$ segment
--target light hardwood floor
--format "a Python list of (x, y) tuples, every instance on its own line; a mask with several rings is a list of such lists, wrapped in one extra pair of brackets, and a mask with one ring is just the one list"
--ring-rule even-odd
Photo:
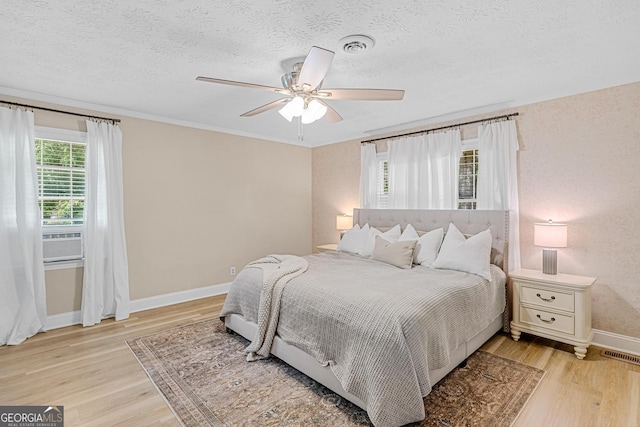
[[(108, 320), (89, 328), (74, 326), (55, 330), (35, 336), (18, 346), (0, 347), (0, 405), (64, 405), (66, 426), (124, 426), (179, 425), (161, 396), (151, 383), (126, 344), (126, 340), (182, 325), (217, 317), (224, 301), (224, 295), (132, 314), (129, 319), (119, 322)], [(600, 356), (600, 349), (591, 347), (585, 360), (577, 360), (570, 346), (526, 335), (517, 343), (505, 334), (497, 334), (483, 346), (484, 350), (546, 370), (546, 375), (514, 425), (519, 427), (552, 426), (594, 426), (633, 427), (640, 426), (640, 367)]]

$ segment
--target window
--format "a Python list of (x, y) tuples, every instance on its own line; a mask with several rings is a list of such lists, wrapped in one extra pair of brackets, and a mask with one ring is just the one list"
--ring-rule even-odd
[[(470, 139), (462, 142), (462, 151), (460, 159), (458, 184), (459, 188), (459, 194), (458, 209), (476, 209), (477, 182), (478, 164), (478, 144), (477, 139)], [(383, 209), (388, 207), (389, 190), (388, 179), (388, 171), (387, 152), (378, 153), (378, 164), (377, 185), (378, 203), (377, 208)]]
[(82, 266), (83, 252), (82, 231), (85, 188), (85, 167), (86, 133), (49, 128), (35, 127), (35, 145), (39, 206), (41, 215), (43, 235), (43, 255), (46, 270), (78, 267)]
[(458, 187), (459, 185), (458, 205), (458, 209), (476, 209), (477, 184), (478, 162), (478, 156), (477, 139), (463, 141), (462, 153), (460, 158)]
[(377, 166), (378, 164), (377, 173), (377, 204), (376, 208), (383, 209), (388, 207), (389, 190), (388, 181), (388, 169), (387, 153), (377, 153)]
[(78, 135), (68, 134), (61, 130), (51, 131), (44, 129), (37, 129), (35, 142), (36, 146), (36, 158), (39, 192), (39, 204), (43, 227), (67, 225), (82, 225), (83, 221), (85, 182), (85, 156), (86, 142), (79, 141)]

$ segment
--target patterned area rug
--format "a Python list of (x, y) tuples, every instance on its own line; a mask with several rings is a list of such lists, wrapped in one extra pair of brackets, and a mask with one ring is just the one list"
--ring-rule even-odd
[[(227, 334), (221, 321), (215, 319), (168, 330), (126, 342), (154, 384), (163, 395), (178, 419), (186, 426), (364, 426), (371, 425), (366, 412), (274, 357), (250, 363), (245, 360), (244, 349), (249, 342), (238, 335)], [(441, 381), (425, 399), (426, 419), (417, 425), (445, 427), (452, 426), (509, 426), (516, 418), (544, 375), (542, 370), (478, 350), (469, 359), (466, 367), (456, 369)]]

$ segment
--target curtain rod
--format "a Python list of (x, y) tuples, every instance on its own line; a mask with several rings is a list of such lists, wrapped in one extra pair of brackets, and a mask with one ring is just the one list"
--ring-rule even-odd
[(517, 112), (509, 114), (476, 120), (445, 126), (440, 127), (431, 129), (418, 131), (395, 135), (366, 140), (361, 141), (361, 143), (371, 143), (377, 141), (397, 138), (407, 136), (428, 133), (440, 130), (458, 127), (466, 125), (484, 122), (497, 120), (504, 119), (509, 119), (512, 117), (517, 116), (520, 114)]
[(7, 104), (15, 106), (27, 108), (36, 109), (58, 113), (71, 115), (101, 120), (110, 121), (114, 123), (120, 123), (121, 121), (120, 119), (116, 119), (104, 117), (88, 115), (84, 114), (76, 113), (55, 109), (24, 104), (12, 102), (8, 101), (0, 100), (0, 103)]

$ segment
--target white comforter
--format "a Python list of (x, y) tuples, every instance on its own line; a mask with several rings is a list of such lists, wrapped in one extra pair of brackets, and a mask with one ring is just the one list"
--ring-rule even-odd
[[(472, 274), (416, 266), (410, 270), (404, 270), (376, 261), (338, 252), (329, 252), (305, 257), (309, 264), (307, 272), (291, 280), (283, 290), (277, 332), (282, 339), (312, 355), (322, 364), (328, 364), (345, 389), (365, 402), (370, 420), (377, 426), (397, 426), (425, 419), (423, 398), (432, 390), (429, 371), (448, 365), (451, 350), (478, 333), (503, 312), (505, 307), (505, 275), (497, 266), (491, 266), (492, 283)], [(240, 314), (256, 323), (263, 277), (260, 269), (244, 269), (233, 283), (220, 316), (232, 313)]]

